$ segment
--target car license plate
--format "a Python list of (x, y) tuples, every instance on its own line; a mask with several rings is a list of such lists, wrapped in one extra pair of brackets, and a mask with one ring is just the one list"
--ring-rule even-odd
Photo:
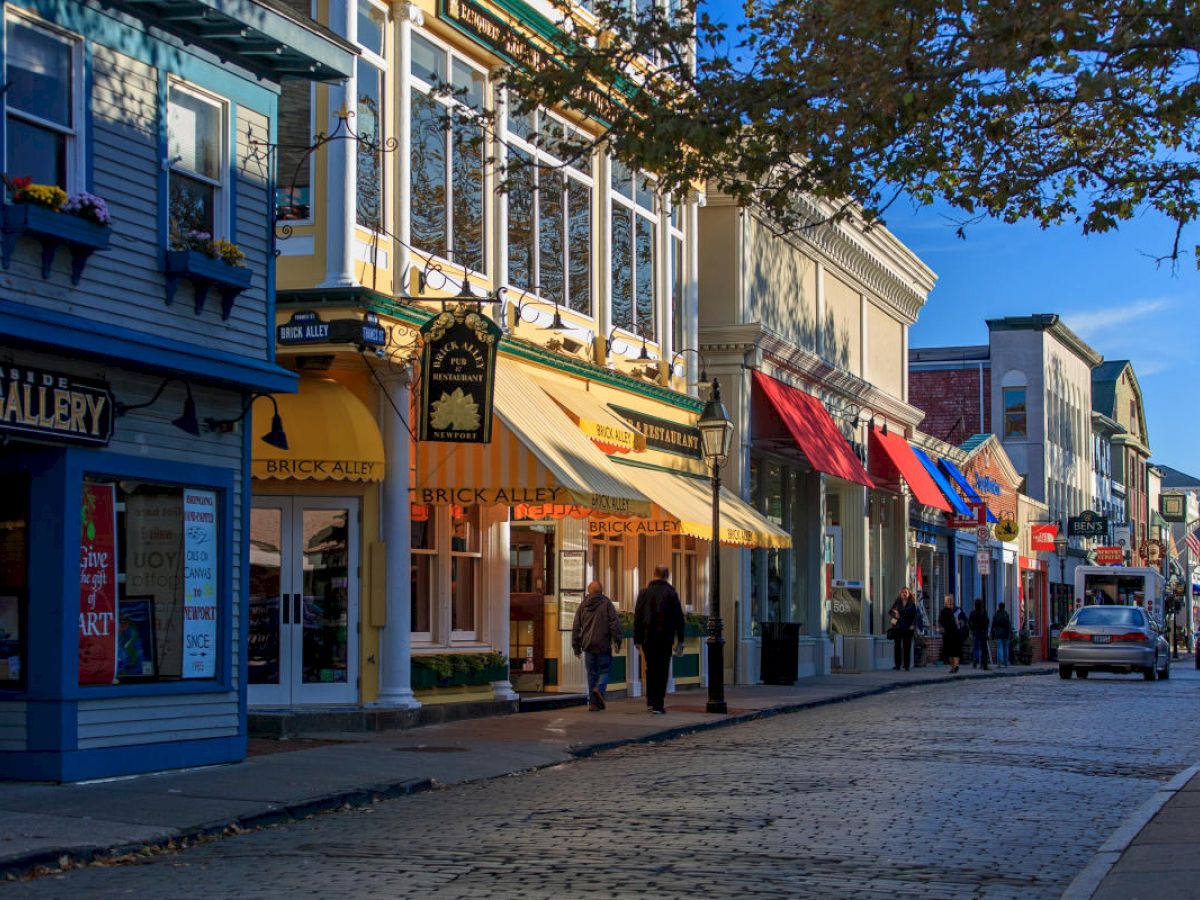
[(1107, 643), (1111, 643), (1111, 635), (1092, 635), (1092, 642), (1100, 644)]

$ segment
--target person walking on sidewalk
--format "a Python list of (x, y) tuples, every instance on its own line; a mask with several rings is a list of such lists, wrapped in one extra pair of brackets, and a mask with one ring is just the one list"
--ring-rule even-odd
[(588, 586), (585, 598), (575, 612), (572, 629), (572, 647), (576, 658), (583, 654), (587, 681), (589, 711), (603, 710), (606, 706), (605, 694), (614, 653), (620, 650), (622, 639), (622, 630), (615, 605), (603, 592), (602, 583), (593, 580)]
[(944, 599), (944, 606), (938, 617), (938, 625), (942, 635), (942, 659), (949, 665), (952, 674), (958, 671), (963, 645), (958, 625), (958, 617), (955, 607), (953, 595), (947, 594)]
[(918, 616), (918, 609), (912, 592), (906, 587), (901, 589), (890, 610), (891, 631), (894, 647), (894, 670), (909, 670), (912, 662), (912, 651)]
[(1009, 667), (1010, 645), (1013, 635), (1013, 630), (1010, 618), (1003, 602), (998, 604), (997, 610), (992, 619), (991, 626), (991, 637), (996, 643), (996, 659), (999, 667)]
[(634, 617), (634, 642), (645, 657), (646, 665), (646, 686), (648, 707), (653, 714), (665, 714), (665, 697), (672, 651), (676, 644), (682, 649), (684, 642), (684, 616), (677, 592), (668, 581), (670, 574), (669, 567), (660, 565), (655, 568), (654, 577), (639, 594), (636, 601)]
[(973, 640), (973, 667), (979, 667), (985, 670), (989, 669), (988, 662), (988, 637), (990, 621), (982, 598), (975, 598), (974, 607), (968, 619), (968, 623)]

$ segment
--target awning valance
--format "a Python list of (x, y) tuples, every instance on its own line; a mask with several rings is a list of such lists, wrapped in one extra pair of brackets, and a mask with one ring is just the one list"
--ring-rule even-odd
[[(940, 461), (942, 467), (951, 478), (963, 491), (970, 503), (981, 504), (985, 503), (981, 497), (958, 467), (949, 459), (942, 457)], [(997, 518), (985, 504), (987, 512), (987, 521), (993, 523), (998, 522)]]
[(924, 451), (917, 447), (912, 447), (913, 453), (958, 515), (968, 517), (972, 514), (971, 510), (958, 494), (946, 477), (933, 461)]
[(875, 486), (859, 459), (818, 398), (757, 371), (753, 371), (752, 391), (759, 397), (758, 407), (764, 400), (815, 470), (868, 487)]
[(607, 514), (648, 516), (652, 510), (650, 502), (616, 473), (613, 463), (580, 432), (554, 402), (516, 364), (501, 358), (496, 367), (494, 403), (495, 421), (490, 445), (419, 442), (416, 446), (416, 474), (412, 500), (420, 505), (531, 504), (572, 505)]
[(288, 450), (283, 450), (257, 439), (268, 428), (274, 410), (266, 397), (255, 400), (248, 423), (252, 436), (252, 474), (254, 478), (375, 482), (384, 479), (385, 457), (382, 438), (374, 416), (350, 390), (333, 379), (311, 376), (301, 376), (298, 394), (273, 394), (287, 438)]
[(538, 383), (547, 394), (567, 415), (578, 426), (580, 431), (593, 441), (605, 453), (619, 453), (642, 452), (646, 449), (646, 439), (643, 434), (630, 426), (585, 390), (538, 379)]
[(889, 480), (889, 466), (907, 483), (917, 502), (947, 512), (953, 511), (950, 505), (903, 437), (894, 433), (886, 434), (878, 428), (872, 428), (870, 434), (869, 458), (873, 475)]
[[(593, 534), (648, 534), (679, 533), (707, 540), (712, 539), (712, 488), (709, 480), (680, 473), (634, 465), (617, 464), (619, 475), (655, 503), (655, 515), (645, 519), (593, 519), (589, 526)], [(722, 487), (720, 509), (720, 541), (725, 544), (755, 547), (786, 548), (791, 546), (791, 536), (733, 493)]]

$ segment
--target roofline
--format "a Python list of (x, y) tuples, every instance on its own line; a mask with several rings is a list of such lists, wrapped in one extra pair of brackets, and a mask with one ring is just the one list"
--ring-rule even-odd
[(1057, 314), (1035, 314), (1030, 316), (1012, 317), (985, 320), (990, 331), (1005, 331), (1036, 330), (1050, 333), (1071, 350), (1092, 368), (1104, 361), (1103, 356), (1093, 349), (1064, 323), (1061, 316)]

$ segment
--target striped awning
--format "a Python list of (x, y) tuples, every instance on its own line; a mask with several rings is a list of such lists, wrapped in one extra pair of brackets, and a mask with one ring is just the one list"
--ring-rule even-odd
[(543, 389), (577, 426), (588, 437), (605, 453), (619, 453), (642, 452), (646, 449), (646, 439), (644, 435), (625, 422), (587, 391), (558, 383), (539, 379), (539, 383)]
[(540, 504), (574, 506), (612, 515), (649, 516), (652, 503), (615, 471), (613, 464), (517, 364), (503, 358), (497, 362), (492, 440), (488, 445), (421, 442), (416, 444), (416, 469), (412, 500), (419, 504), (447, 505)]

